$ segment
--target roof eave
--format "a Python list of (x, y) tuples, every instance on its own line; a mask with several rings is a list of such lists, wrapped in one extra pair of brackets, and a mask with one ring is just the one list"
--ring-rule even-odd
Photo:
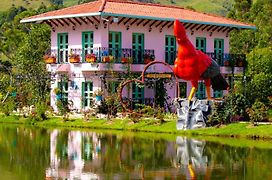
[[(179, 19), (179, 21), (186, 23), (202, 24), (207, 25), (212, 25), (221, 26), (232, 27), (240, 29), (251, 29), (255, 30), (257, 29), (256, 26), (244, 25), (229, 24), (221, 23), (207, 22), (199, 21), (189, 20)], [(114, 16), (121, 17), (136, 18), (145, 19), (156, 20), (169, 21), (173, 21), (176, 19), (174, 18), (163, 18), (148, 16), (140, 16), (134, 15), (122, 14), (110, 13), (106, 12), (102, 12), (101, 15), (106, 16)]]
[(68, 18), (79, 17), (94, 16), (100, 16), (101, 14), (101, 12), (96, 12), (94, 13), (90, 13), (74, 14), (63, 15), (57, 16), (51, 16), (41, 17), (35, 18), (23, 19), (19, 22), (21, 23), (24, 23), (39, 22), (46, 20), (57, 19)]

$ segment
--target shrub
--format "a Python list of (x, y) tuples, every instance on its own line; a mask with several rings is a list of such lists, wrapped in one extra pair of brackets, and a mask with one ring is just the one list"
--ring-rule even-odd
[(70, 112), (69, 105), (68, 101), (63, 100), (63, 101), (61, 100), (57, 100), (56, 104), (59, 114), (63, 116), (63, 120), (65, 121), (69, 119), (69, 117), (68, 113)]
[(256, 100), (254, 104), (253, 104), (251, 108), (247, 108), (247, 112), (249, 116), (251, 123), (254, 124), (259, 121), (267, 121), (268, 113), (268, 107), (266, 107), (266, 105), (258, 100)]
[(0, 111), (6, 115), (7, 116), (9, 116), (12, 111), (15, 110), (16, 107), (14, 99), (7, 99), (4, 103), (0, 103)]
[(34, 118), (39, 121), (42, 121), (47, 119), (46, 112), (48, 109), (48, 108), (47, 104), (43, 102), (40, 102), (36, 104), (35, 107), (35, 116)]

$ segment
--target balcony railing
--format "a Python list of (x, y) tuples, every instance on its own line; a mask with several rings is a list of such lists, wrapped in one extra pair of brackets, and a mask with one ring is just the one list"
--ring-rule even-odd
[(206, 53), (208, 56), (217, 62), (219, 66), (223, 66), (236, 67), (245, 67), (246, 63), (246, 58), (245, 54), (236, 54), (220, 53), (211, 53), (210, 52)]
[(79, 57), (78, 58), (78, 63), (88, 62), (105, 63), (109, 62), (118, 63), (126, 63), (129, 61), (134, 64), (140, 64), (147, 63), (147, 58), (150, 62), (150, 60), (154, 60), (155, 56), (154, 55), (154, 50), (144, 49), (143, 50), (139, 49), (119, 48), (110, 48), (97, 47), (93, 48), (83, 48), (85, 49), (80, 48), (60, 49), (61, 50), (54, 49), (50, 50), (46, 53), (46, 57), (54, 57), (57, 59), (56, 63), (66, 63), (71, 62), (71, 58), (73, 57), (74, 58), (73, 62), (71, 63), (75, 63), (75, 58)]
[[(237, 67), (245, 67), (246, 63), (246, 56), (243, 54), (235, 54), (223, 53), (219, 53), (207, 52), (206, 54), (211, 58), (217, 62), (219, 66)], [(176, 57), (177, 55), (177, 51), (165, 51), (165, 60), (168, 64), (173, 65)]]
[[(46, 57), (55, 57), (57, 63), (69, 63), (69, 57), (79, 57), (78, 62), (90, 62), (105, 63), (109, 62), (118, 63), (125, 63), (129, 61), (133, 64), (142, 64), (147, 63), (155, 59), (154, 50), (146, 49), (142, 50), (140, 49), (118, 48), (110, 48), (97, 47), (93, 48), (88, 48), (82, 49), (80, 48), (62, 49), (59, 50), (55, 49), (48, 51)], [(211, 58), (217, 62), (220, 66), (237, 67), (245, 67), (246, 63), (246, 58), (245, 54), (239, 54), (217, 53), (207, 52), (206, 54)], [(165, 61), (171, 65), (173, 65), (175, 59), (177, 55), (177, 51), (165, 51)], [(76, 60), (72, 62), (77, 62)]]

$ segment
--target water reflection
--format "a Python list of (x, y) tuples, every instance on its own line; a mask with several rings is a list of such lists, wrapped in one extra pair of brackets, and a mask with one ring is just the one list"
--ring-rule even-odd
[[(101, 142), (96, 133), (89, 133), (85, 132), (75, 131), (68, 132), (68, 137), (67, 142), (59, 142), (62, 144), (58, 150), (58, 134), (60, 137), (65, 139), (66, 133), (62, 133), (58, 130), (53, 130), (50, 135), (50, 167), (46, 169), (46, 177), (48, 178), (55, 177), (53, 178), (74, 179), (98, 179), (98, 175), (94, 174), (95, 173), (83, 171), (85, 164), (85, 160), (92, 160), (94, 166), (99, 166), (99, 153), (101, 149)], [(66, 166), (62, 167), (66, 160)]]
[[(246, 141), (232, 139), (223, 140), (223, 143), (205, 141), (183, 137), (170, 137), (144, 133), (126, 134), (119, 133), (115, 134), (77, 131), (22, 128), (0, 126), (0, 167), (1, 179), (84, 179), (257, 179), (261, 177), (263, 179), (272, 179), (272, 173), (270, 170), (272, 166), (272, 149), (245, 147), (239, 146)], [(235, 146), (226, 145), (229, 142)], [(245, 143), (251, 144), (252, 140)], [(259, 141), (253, 141), (254, 144)]]
[(185, 137), (180, 137), (178, 136), (176, 140), (177, 148), (177, 153), (175, 167), (179, 167), (186, 176), (187, 179), (194, 179), (196, 178), (196, 174), (205, 174), (207, 168), (208, 162), (207, 156), (203, 155), (203, 153), (205, 146), (206, 142), (204, 141), (197, 140), (193, 139), (189, 139)]

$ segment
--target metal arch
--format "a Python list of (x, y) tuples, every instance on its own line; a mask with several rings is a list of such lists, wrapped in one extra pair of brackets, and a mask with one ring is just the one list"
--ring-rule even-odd
[(122, 95), (123, 90), (126, 85), (133, 82), (137, 82), (143, 84), (144, 84), (145, 76), (144, 76), (146, 71), (151, 65), (158, 64), (162, 64), (169, 68), (174, 75), (176, 83), (176, 97), (179, 98), (179, 85), (178, 78), (175, 74), (172, 67), (167, 63), (166, 62), (158, 61), (153, 61), (151, 62), (146, 65), (145, 66), (140, 77), (141, 77), (141, 80), (137, 79), (134, 79), (126, 81), (120, 85), (119, 97), (121, 104), (124, 109), (130, 113), (136, 113), (132, 110), (126, 107), (128, 106), (123, 102)]
[(179, 95), (179, 87), (178, 78), (175, 74), (172, 67), (167, 63), (162, 61), (153, 61), (149, 63), (145, 66), (143, 71), (141, 75), (142, 79), (142, 82), (144, 82), (144, 74), (148, 68), (149, 67), (152, 65), (157, 64), (162, 64), (169, 68), (173, 74), (175, 78), (176, 82), (176, 94), (177, 92), (176, 96), (178, 99)]

